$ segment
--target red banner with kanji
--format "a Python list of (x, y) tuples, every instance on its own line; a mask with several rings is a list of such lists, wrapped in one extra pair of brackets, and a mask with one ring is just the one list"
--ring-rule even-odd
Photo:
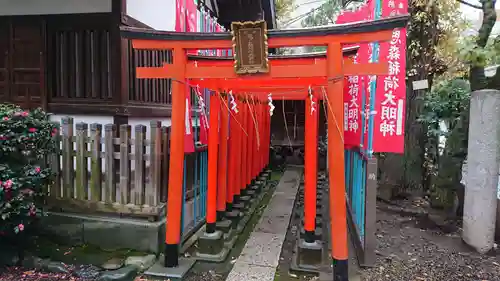
[(182, 0), (176, 0), (176, 14), (175, 31), (178, 32), (183, 32), (185, 29), (185, 17), (186, 17), (185, 13), (185, 9), (183, 5)]
[[(185, 10), (186, 8), (185, 16), (186, 28), (186, 32), (197, 32), (197, 6), (194, 0), (187, 0), (185, 1), (186, 5)], [(189, 49), (191, 50), (187, 50), (187, 54), (192, 54), (197, 55), (198, 51), (194, 49)]]
[[(375, 100), (375, 107), (373, 139), (373, 152), (384, 152), (403, 153), (404, 149), (404, 138), (406, 95), (405, 71), (406, 69), (406, 29), (402, 28), (393, 30), (392, 38), (390, 42), (380, 42), (379, 55), (380, 62), (388, 62), (388, 75), (377, 76), (377, 86)], [(407, 0), (390, 0), (383, 1), (382, 12), (382, 17), (388, 17), (401, 14), (406, 14), (408, 4)]]
[[(361, 144), (362, 124), (363, 95), (366, 92), (361, 88), (364, 84), (360, 83), (363, 77), (357, 75), (355, 76), (346, 76), (344, 79), (344, 91), (343, 95), (344, 103), (344, 140), (345, 148), (357, 147)], [(336, 23), (341, 24), (360, 21), (368, 19), (371, 13), (369, 9), (370, 3), (354, 11), (345, 11), (338, 17)], [(354, 59), (354, 63), (368, 63), (367, 44), (357, 45), (350, 44), (343, 47), (349, 47), (358, 46), (359, 48), (357, 53)]]

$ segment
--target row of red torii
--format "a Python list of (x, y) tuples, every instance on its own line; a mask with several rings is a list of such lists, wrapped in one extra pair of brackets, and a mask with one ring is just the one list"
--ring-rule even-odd
[[(309, 57), (290, 57), (283, 59), (270, 57), (268, 74), (238, 75), (234, 70), (234, 62), (230, 59), (209, 59), (189, 60), (185, 50), (194, 49), (231, 49), (233, 45), (231, 33), (196, 33), (150, 32), (140, 29), (122, 28), (122, 36), (131, 39), (133, 48), (147, 50), (173, 50), (173, 63), (158, 67), (140, 67), (136, 69), (137, 78), (172, 78), (172, 114), (169, 179), (165, 249), (165, 267), (178, 267), (181, 224), (179, 212), (182, 208), (183, 172), (184, 153), (185, 95), (188, 84), (217, 90), (210, 98), (209, 134), (208, 139), (208, 180), (206, 233), (216, 232), (217, 212), (224, 212), (247, 187), (269, 165), (270, 119), (267, 94), (271, 93), (275, 100), (306, 100), (306, 113), (305, 156), (305, 231), (315, 233), (316, 210), (318, 111), (313, 109), (321, 98), (326, 106), (329, 137), (328, 142), (328, 162), (331, 242), (335, 276), (335, 280), (347, 280), (348, 246), (346, 213), (343, 126), (344, 115), (343, 96), (344, 75), (385, 75), (388, 71), (387, 63), (354, 64), (347, 54), (353, 50), (343, 50), (343, 44), (353, 44), (390, 41), (393, 28), (404, 28), (408, 19), (407, 15), (384, 19), (318, 28), (290, 30), (272, 30), (267, 33), (269, 48), (304, 46), (326, 46), (326, 55)], [(240, 111), (228, 114), (227, 95), (230, 91), (234, 95)], [(219, 117), (221, 124), (227, 124), (227, 118), (231, 118), (231, 127), (219, 125)]]

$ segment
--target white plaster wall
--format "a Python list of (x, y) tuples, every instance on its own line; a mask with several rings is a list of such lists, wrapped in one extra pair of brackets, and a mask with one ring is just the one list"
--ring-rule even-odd
[(127, 14), (137, 20), (141, 22), (150, 26), (155, 29), (160, 30), (174, 31), (175, 27), (175, 0), (127, 0)]
[(100, 13), (111, 12), (111, 0), (0, 0), (0, 16), (13, 15), (32, 15), (55, 14), (89, 13)]

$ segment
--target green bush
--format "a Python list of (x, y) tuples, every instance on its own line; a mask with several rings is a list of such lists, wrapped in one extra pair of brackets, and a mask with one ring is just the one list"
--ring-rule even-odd
[(41, 213), (41, 204), (47, 192), (47, 187), (53, 180), (53, 174), (47, 163), (48, 157), (56, 149), (56, 141), (54, 137), (58, 129), (56, 125), (50, 121), (48, 115), (42, 110), (25, 111), (18, 106), (7, 104), (0, 104), (0, 236), (10, 236), (23, 233)]

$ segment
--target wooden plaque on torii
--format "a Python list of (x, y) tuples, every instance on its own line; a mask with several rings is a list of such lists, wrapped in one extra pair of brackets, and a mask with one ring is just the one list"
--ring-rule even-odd
[(262, 20), (262, 21), (250, 22), (233, 22), (231, 25), (232, 44), (233, 48), (235, 73), (240, 74), (269, 73), (267, 30), (266, 22)]

